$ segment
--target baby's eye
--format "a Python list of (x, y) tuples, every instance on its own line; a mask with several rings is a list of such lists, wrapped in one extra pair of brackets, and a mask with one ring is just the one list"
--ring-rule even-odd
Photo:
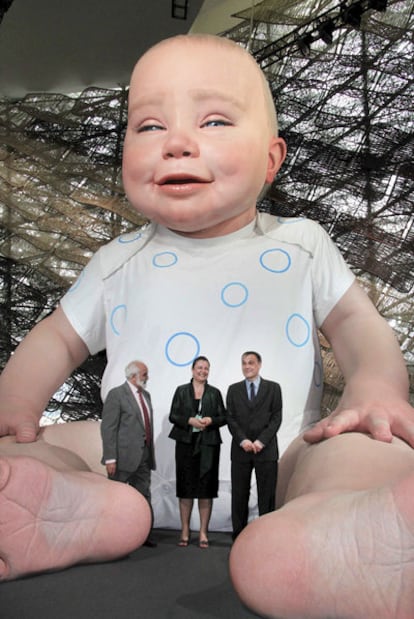
[(222, 119), (211, 119), (203, 123), (202, 127), (212, 127), (227, 126), (231, 126), (232, 124), (230, 121)]
[(164, 127), (160, 125), (154, 124), (146, 124), (141, 126), (140, 125), (137, 129), (138, 134), (139, 133), (146, 132), (162, 130), (164, 130)]

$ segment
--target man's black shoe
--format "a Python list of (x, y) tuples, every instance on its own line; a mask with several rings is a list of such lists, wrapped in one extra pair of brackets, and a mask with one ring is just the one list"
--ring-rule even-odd
[(143, 546), (150, 547), (148, 548), (153, 548), (157, 547), (157, 542), (151, 538), (146, 538), (148, 539), (144, 542)]

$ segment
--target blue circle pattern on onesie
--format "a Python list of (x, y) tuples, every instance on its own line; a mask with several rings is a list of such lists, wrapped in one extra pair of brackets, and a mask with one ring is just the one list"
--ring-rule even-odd
[(290, 256), (287, 251), (277, 248), (267, 250), (261, 254), (260, 259), (260, 263), (264, 269), (274, 273), (283, 273), (289, 270), (291, 266), (291, 260)]
[(221, 299), (224, 305), (231, 307), (239, 307), (247, 302), (249, 294), (247, 286), (240, 282), (231, 282), (222, 288), (221, 295)]
[[(297, 313), (293, 313), (287, 320), (285, 331), (288, 341), (294, 346), (299, 348), (304, 346), (308, 343), (310, 336), (310, 327), (308, 321), (301, 315)], [(263, 252), (260, 257), (260, 263), (263, 268), (273, 273), (278, 274), (286, 273), (291, 268), (292, 262), (290, 255), (287, 251), (279, 248), (272, 248)], [(305, 331), (303, 334), (303, 327)]]
[[(186, 332), (179, 332), (172, 335), (168, 340), (165, 347), (165, 354), (168, 361), (173, 365), (181, 367), (190, 365), (193, 361), (200, 353), (200, 345), (199, 341), (192, 333)], [(174, 360), (172, 355), (174, 344), (184, 345), (187, 348), (192, 348), (195, 344), (195, 352), (188, 355), (185, 361), (178, 362), (177, 360)]]
[[(186, 332), (179, 332), (172, 335), (168, 340), (165, 346), (165, 355), (168, 361), (173, 365), (180, 367), (184, 367), (190, 365), (195, 358), (199, 355), (201, 349), (199, 341), (192, 333)], [(152, 261), (153, 266), (157, 268), (168, 268), (174, 266), (178, 261), (178, 257), (176, 253), (171, 251), (164, 251), (154, 255)], [(176, 344), (180, 349), (184, 348), (191, 351), (184, 360), (178, 361), (176, 354), (174, 359), (174, 350)], [(194, 353), (192, 350), (195, 344), (195, 348)]]
[[(187, 366), (197, 357), (201, 349), (199, 340), (194, 334), (183, 331), (171, 335), (165, 345), (165, 354), (168, 361), (174, 366)], [(311, 329), (307, 320), (301, 314), (294, 313), (288, 318), (285, 329), (286, 337), (291, 344), (298, 348), (305, 346), (309, 342)], [(279, 274), (287, 272), (292, 264), (290, 255), (286, 250), (278, 248), (272, 248), (263, 252), (260, 256), (259, 260), (261, 267), (272, 273)], [(237, 308), (246, 303), (249, 297), (249, 291), (246, 285), (241, 282), (230, 282), (221, 289), (221, 299), (224, 305), (231, 308)], [(113, 308), (110, 318), (111, 329), (116, 335), (120, 335), (122, 326), (126, 319), (127, 309), (126, 304), (120, 304)], [(164, 251), (154, 255), (152, 261), (153, 266), (157, 268), (168, 268), (177, 264), (178, 260), (177, 253), (170, 251)], [(187, 349), (190, 342), (192, 348), (195, 344), (195, 351), (189, 358), (180, 360), (174, 359), (174, 345), (179, 341), (184, 342)], [(122, 243), (127, 243), (139, 240), (143, 236), (139, 233), (124, 235), (117, 240)], [(79, 287), (81, 277), (71, 289)]]
[(117, 335), (121, 335), (121, 328), (126, 321), (127, 313), (127, 307), (124, 303), (119, 305), (115, 306), (111, 313), (110, 319), (110, 323), (112, 331)]
[(308, 343), (310, 336), (310, 328), (309, 324), (303, 316), (297, 313), (293, 313), (288, 319), (286, 326), (286, 335), (290, 343), (294, 346), (299, 348), (304, 346)]
[(138, 240), (142, 237), (142, 233), (138, 231), (139, 232), (136, 231), (131, 233), (127, 233), (118, 237), (118, 242), (122, 244), (125, 244), (134, 242)]
[(154, 255), (152, 262), (153, 266), (160, 268), (167, 268), (173, 266), (177, 263), (178, 259), (176, 253), (168, 251), (164, 251), (166, 252), (161, 252)]
[[(193, 333), (182, 331), (171, 335), (165, 345), (165, 354), (169, 363), (176, 366), (188, 366), (199, 353), (201, 348), (199, 340)], [(293, 313), (288, 317), (285, 328), (285, 334), (291, 345), (299, 348), (303, 347), (309, 342), (311, 329), (307, 320), (300, 313)], [(286, 273), (292, 266), (291, 255), (284, 249), (276, 247), (262, 252), (259, 258), (261, 267), (271, 273), (278, 274)], [(247, 303), (249, 296), (249, 289), (243, 282), (233, 281), (225, 285), (221, 290), (220, 297), (223, 304), (230, 308), (237, 308)], [(127, 306), (122, 303), (113, 308), (110, 318), (110, 323), (113, 333), (119, 336), (127, 315)], [(175, 266), (178, 262), (178, 255), (173, 251), (164, 251), (154, 255), (151, 262), (155, 268), (169, 268)], [(132, 232), (118, 237), (118, 243), (134, 243), (142, 238), (142, 232)], [(189, 358), (179, 360), (173, 356), (179, 341), (189, 353)], [(80, 285), (83, 272), (71, 289), (74, 290)], [(315, 373), (315, 384), (321, 382), (317, 378)], [(286, 224), (285, 220), (280, 219), (279, 223)]]
[[(167, 360), (173, 365), (180, 366), (190, 365), (200, 352), (200, 342), (194, 334), (187, 332), (179, 332), (172, 335), (168, 340), (165, 346), (165, 352)], [(292, 345), (298, 348), (304, 347), (309, 342), (311, 329), (307, 320), (301, 314), (295, 313), (288, 318), (285, 330), (287, 339)], [(290, 268), (292, 263), (291, 258), (288, 252), (279, 248), (273, 248), (267, 250), (261, 254), (259, 260), (262, 267), (272, 273), (279, 274), (287, 272)], [(249, 292), (247, 286), (241, 282), (230, 282), (221, 290), (221, 299), (224, 305), (231, 308), (235, 308), (239, 307), (247, 302), (249, 296)], [(196, 349), (194, 355), (187, 359), (179, 362), (173, 358), (172, 349), (172, 344), (179, 340), (183, 341), (183, 338), (188, 339), (192, 339), (196, 344)], [(178, 258), (174, 252), (163, 252), (153, 257), (153, 265), (160, 268), (174, 265), (178, 262)], [(161, 260), (168, 256), (171, 260), (163, 264)]]

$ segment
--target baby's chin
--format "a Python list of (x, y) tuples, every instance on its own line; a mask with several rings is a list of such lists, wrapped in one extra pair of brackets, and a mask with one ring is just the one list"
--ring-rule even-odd
[(189, 220), (178, 218), (153, 217), (151, 220), (165, 227), (178, 234), (185, 236), (200, 237), (207, 236), (209, 232), (215, 228), (218, 222), (213, 221), (203, 221), (197, 220), (195, 223), (194, 218), (189, 219)]
[(199, 229), (184, 229), (175, 227), (171, 225), (168, 225), (167, 228), (171, 231), (179, 235), (184, 236), (191, 238), (204, 238), (212, 236), (209, 232), (209, 228), (203, 229), (205, 228)]
[(191, 206), (189, 203), (179, 208), (172, 208), (168, 211), (147, 210), (137, 210), (151, 221), (171, 230), (176, 233), (185, 236), (196, 238), (204, 238), (212, 236), (221, 236), (232, 231), (228, 229), (232, 224), (233, 217), (229, 217), (228, 213), (225, 209), (217, 208), (213, 205), (209, 209), (208, 204), (204, 203), (204, 209), (198, 209), (194, 202)]

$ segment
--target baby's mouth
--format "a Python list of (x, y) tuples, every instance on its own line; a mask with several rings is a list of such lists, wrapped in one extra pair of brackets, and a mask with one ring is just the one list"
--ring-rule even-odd
[(176, 175), (164, 177), (159, 180), (157, 184), (160, 185), (175, 185), (196, 184), (206, 183), (211, 182), (196, 176)]
[(196, 183), (200, 183), (201, 181), (197, 179), (189, 178), (182, 178), (178, 179), (169, 179), (162, 183), (164, 185), (183, 184)]

